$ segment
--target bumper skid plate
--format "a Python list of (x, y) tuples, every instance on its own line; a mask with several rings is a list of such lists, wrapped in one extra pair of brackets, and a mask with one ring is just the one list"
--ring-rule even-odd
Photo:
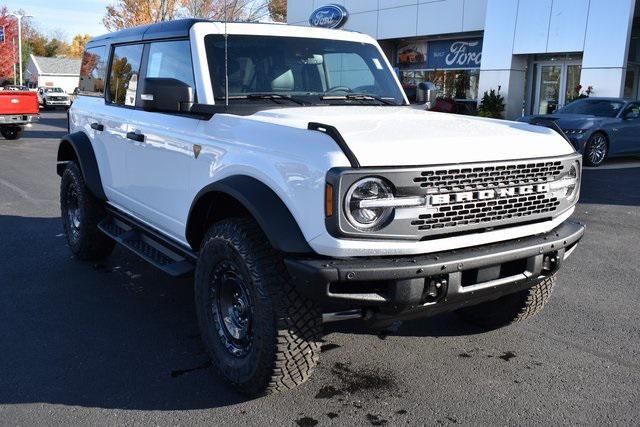
[(530, 287), (555, 273), (568, 253), (583, 236), (585, 228), (583, 224), (567, 221), (548, 233), (504, 242), (440, 253), (406, 257), (355, 258), (349, 259), (318, 259), (286, 258), (285, 263), (300, 292), (318, 303), (323, 309), (374, 308), (382, 312), (397, 313), (428, 308), (431, 313), (446, 311), (492, 299)]

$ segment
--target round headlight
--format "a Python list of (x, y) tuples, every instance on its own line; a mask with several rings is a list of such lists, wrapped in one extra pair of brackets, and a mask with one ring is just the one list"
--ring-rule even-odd
[(351, 186), (345, 197), (345, 213), (348, 220), (354, 228), (369, 230), (377, 227), (381, 225), (391, 216), (393, 209), (388, 207), (373, 207), (367, 206), (367, 201), (374, 202), (378, 200), (390, 199), (393, 198), (393, 192), (390, 184), (379, 178), (372, 177), (359, 180)]
[(566, 191), (565, 196), (569, 201), (573, 201), (577, 195), (577, 191), (579, 182), (579, 178), (578, 163), (574, 163), (571, 167), (568, 173), (565, 177), (571, 184), (566, 187)]

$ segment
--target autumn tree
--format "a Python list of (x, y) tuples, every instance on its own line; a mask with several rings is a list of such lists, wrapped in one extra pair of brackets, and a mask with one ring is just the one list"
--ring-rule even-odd
[(181, 16), (187, 18), (193, 18), (210, 19), (213, 15), (214, 11), (213, 2), (212, 0), (182, 0), (181, 4), (182, 8), (181, 12)]
[(119, 0), (113, 5), (107, 6), (106, 14), (103, 19), (103, 23), (109, 31), (114, 31), (135, 26), (165, 21), (174, 19), (177, 15), (180, 2), (179, 0)]
[(60, 30), (56, 30), (49, 33), (48, 41), (45, 45), (45, 56), (50, 57), (63, 56), (67, 56), (69, 51), (69, 45), (64, 41), (67, 37), (66, 33)]
[(14, 65), (16, 64), (17, 54), (17, 28), (15, 18), (9, 15), (7, 8), (3, 6), (4, 7), (0, 7), (0, 26), (4, 27), (4, 42), (0, 42), (0, 81), (14, 78)]
[(209, 19), (220, 21), (225, 20), (239, 22), (253, 22), (263, 20), (269, 16), (269, 4), (272, 0), (226, 0), (188, 0), (181, 0), (180, 16), (185, 17), (189, 17)]
[(79, 34), (74, 37), (70, 46), (69, 45), (68, 54), (69, 57), (78, 58), (82, 57), (86, 45), (91, 38), (90, 34)]
[(272, 20), (276, 22), (286, 22), (287, 14), (287, 0), (268, 0), (268, 10)]

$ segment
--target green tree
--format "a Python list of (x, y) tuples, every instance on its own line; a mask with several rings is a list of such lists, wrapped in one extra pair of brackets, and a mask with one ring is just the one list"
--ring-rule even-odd
[(53, 57), (67, 54), (68, 49), (68, 45), (63, 41), (56, 38), (52, 38), (46, 43), (45, 48), (45, 56), (49, 57)]

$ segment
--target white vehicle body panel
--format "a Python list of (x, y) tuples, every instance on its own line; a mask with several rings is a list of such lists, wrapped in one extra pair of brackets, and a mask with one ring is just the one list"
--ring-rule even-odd
[(361, 166), (390, 166), (435, 165), (549, 157), (571, 154), (575, 151), (567, 141), (551, 129), (522, 123), (422, 111), (407, 107), (369, 106), (339, 106), (326, 107), (292, 108), (260, 112), (246, 119), (306, 129), (309, 122), (318, 122), (336, 127), (358, 159)]
[[(191, 204), (201, 190), (208, 185), (234, 175), (250, 176), (270, 187), (290, 211), (312, 249), (319, 254), (334, 257), (346, 257), (421, 254), (472, 246), (550, 231), (571, 215), (573, 208), (556, 217), (554, 221), (421, 242), (406, 241), (339, 239), (330, 235), (325, 225), (324, 198), (326, 175), (331, 168), (351, 166), (348, 159), (335, 141), (326, 134), (306, 129), (310, 121), (337, 127), (362, 166), (416, 166), (553, 157), (574, 153), (573, 148), (561, 137), (551, 130), (519, 123), (424, 112), (406, 107), (345, 106), (335, 107), (328, 106), (289, 108), (263, 111), (249, 116), (218, 114), (207, 120), (105, 105), (104, 99), (80, 96), (70, 109), (71, 132), (82, 131), (89, 135), (97, 158), (105, 193), (110, 203), (164, 234), (188, 246), (185, 234)], [(228, 24), (229, 34), (256, 34), (349, 40), (378, 45), (373, 39), (366, 35), (341, 31), (274, 25)], [(224, 32), (224, 24), (198, 23), (191, 28), (192, 56), (199, 102), (215, 104), (204, 49), (204, 35)], [(146, 134), (145, 143), (138, 143), (126, 138), (126, 133), (136, 131)], [(105, 130), (101, 135), (90, 128), (92, 121), (105, 125)], [(194, 143), (203, 147), (198, 157), (193, 152)]]

